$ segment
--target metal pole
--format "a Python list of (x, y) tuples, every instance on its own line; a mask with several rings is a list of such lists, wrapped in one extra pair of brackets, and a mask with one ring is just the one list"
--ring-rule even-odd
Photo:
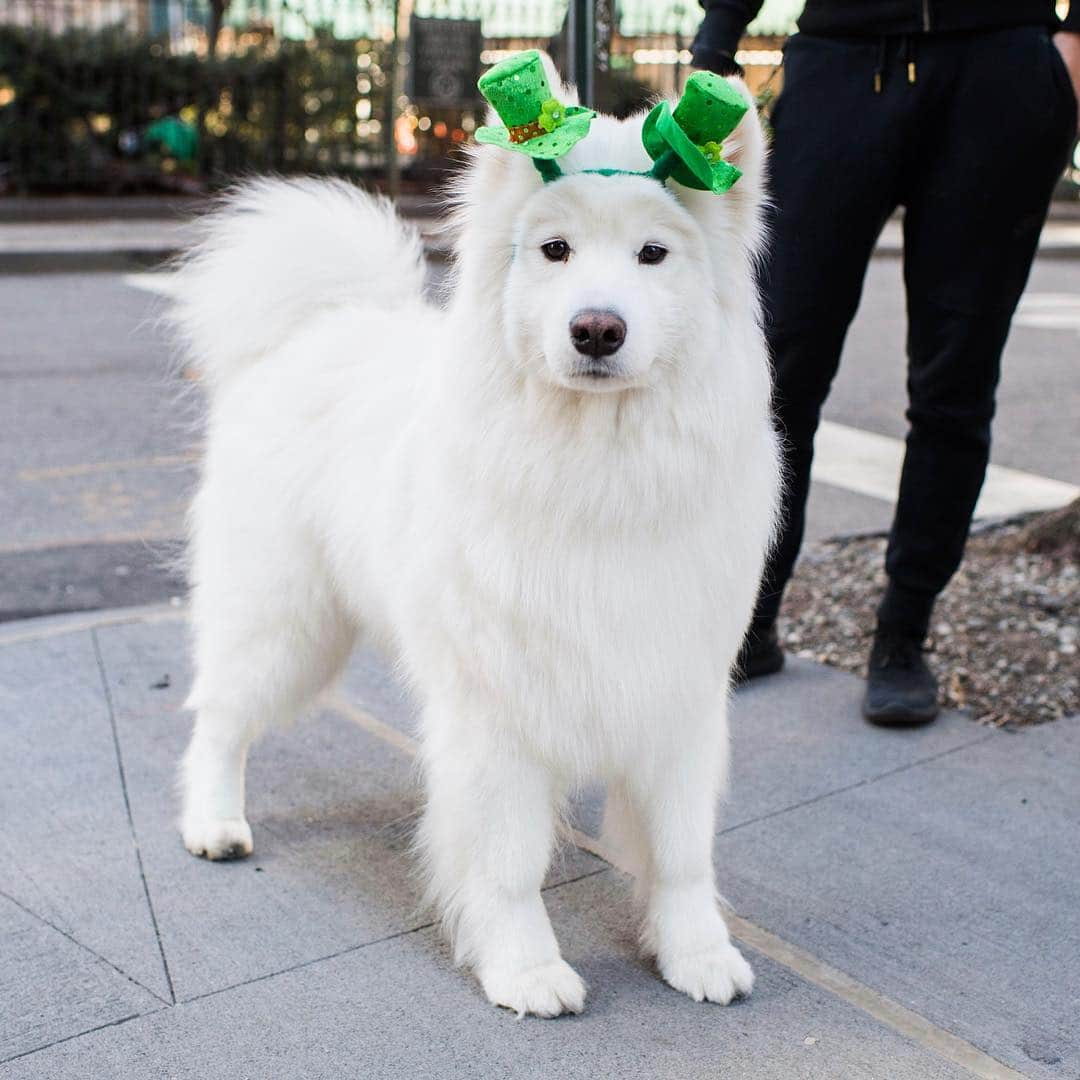
[(400, 164), (396, 149), (396, 134), (395, 127), (398, 97), (401, 91), (400, 62), (400, 52), (404, 47), (400, 32), (400, 3), (395, 0), (392, 10), (393, 38), (387, 53), (385, 100), (385, 107), (382, 133), (384, 150), (386, 194), (392, 199), (396, 199), (400, 191)]
[(594, 0), (570, 0), (568, 24), (568, 68), (577, 87), (581, 104), (592, 107), (596, 104), (595, 69), (594, 59), (596, 43), (596, 34)]
[(413, 7), (412, 0), (394, 0), (393, 8), (394, 38), (390, 53), (390, 69), (387, 74), (388, 86), (387, 128), (385, 135), (387, 194), (395, 200), (400, 194), (401, 164), (396, 145), (396, 121), (398, 117), (400, 103), (405, 93), (406, 77), (406, 65), (411, 62), (410, 49), (410, 24)]

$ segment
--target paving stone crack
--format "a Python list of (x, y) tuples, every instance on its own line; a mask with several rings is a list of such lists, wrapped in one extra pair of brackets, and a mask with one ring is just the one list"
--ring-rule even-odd
[[(356, 953), (387, 942), (407, 937), (435, 927), (438, 923), (433, 920), (368, 941), (355, 944), (325, 955), (300, 962), (294, 965), (263, 974), (243, 981), (178, 1000), (175, 1005), (181, 1006), (200, 1001), (310, 967), (320, 963)], [(610, 865), (604, 865), (574, 877), (545, 887), (542, 892), (549, 893), (600, 874), (612, 872)]]
[(171, 1003), (116, 964), (41, 914), (28, 907), (16, 898), (0, 888), (0, 896), (7, 900), (25, 913), (61, 935), (70, 942), (112, 969), (124, 978), (148, 993), (165, 1006)]
[(90, 634), (108, 712), (119, 776), (130, 833), (140, 877), (172, 1004), (176, 1003), (176, 994), (146, 876), (140, 848), (134, 823), (116, 720), (114, 704), (96, 629), (91, 629)]
[(827, 791), (788, 806), (783, 807), (719, 830), (717, 836), (725, 836), (731, 834), (753, 825), (811, 806), (828, 799), (875, 783), (978, 745), (996, 736), (998, 732), (989, 732), (968, 742), (904, 764), (876, 775), (864, 778), (851, 784)]
[[(122, 1025), (134, 1020), (150, 1016), (185, 1005), (191, 1004), (332, 960), (390, 941), (409, 936), (436, 927), (436, 921), (431, 921), (366, 942), (359, 943), (334, 952), (240, 982), (168, 1003), (157, 994), (152, 995), (163, 1004), (161, 1008), (133, 1014), (78, 1032), (0, 1060), (0, 1064), (6, 1064), (97, 1032)], [(542, 892), (550, 892), (604, 873), (611, 873), (612, 867), (605, 865), (569, 879), (545, 887)], [(24, 906), (9, 897), (20, 909)], [(39, 918), (35, 912), (27, 912)]]
[[(818, 986), (907, 1038), (983, 1080), (1024, 1080), (1022, 1075), (982, 1050), (835, 968), (806, 951), (730, 911), (727, 917), (734, 937), (813, 985)], [(881, 773), (821, 794), (720, 831), (723, 835), (857, 789), (983, 743), (998, 733), (991, 731), (951, 748), (917, 759)], [(329, 695), (323, 702), (330, 710), (356, 723), (371, 734), (410, 755), (417, 753), (417, 741), (362, 708), (354, 705), (339, 693)], [(602, 859), (615, 871), (626, 872), (605, 848), (601, 841), (577, 829), (569, 828), (569, 838), (580, 848)], [(585, 876), (606, 871), (606, 867)]]
[[(763, 928), (734, 914), (730, 915), (734, 936), (808, 981), (828, 991), (884, 1024), (968, 1071), (987, 1080), (1015, 1080), (1023, 1075), (962, 1039), (891, 1000)], [(139, 851), (126, 783), (113, 703), (95, 627), (90, 631), (110, 718), (119, 773), (140, 874), (172, 999), (172, 1006), (196, 1002), (432, 928), (432, 921), (247, 980), (177, 1001)], [(886, 779), (981, 744), (998, 733), (992, 732), (937, 753), (921, 758), (721, 830), (721, 836)], [(416, 741), (337, 695), (323, 704), (408, 754), (415, 754)], [(607, 861), (604, 866), (547, 887), (548, 892), (621, 867), (609, 861), (595, 839), (573, 829), (571, 836), (583, 848)], [(17, 1055), (21, 1057), (161, 1010), (128, 1016)]]
[(131, 1021), (159, 1013), (172, 1006), (165, 1004), (161, 1008), (142, 1013), (134, 1013), (112, 1021), (78, 1032), (0, 1060), (0, 1064), (7, 1064), (47, 1050), (57, 1046), (109, 1028), (118, 1027)]

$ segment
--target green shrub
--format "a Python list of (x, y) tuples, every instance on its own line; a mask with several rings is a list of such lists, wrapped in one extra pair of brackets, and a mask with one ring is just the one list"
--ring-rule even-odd
[[(358, 173), (379, 160), (382, 136), (368, 124), (358, 126), (358, 103), (369, 96), (372, 118), (382, 115), (384, 92), (379, 83), (380, 44), (318, 35), (307, 41), (262, 39), (242, 52), (214, 57), (171, 53), (165, 41), (137, 37), (120, 28), (52, 34), (38, 29), (0, 26), (0, 169), (7, 187), (19, 190), (147, 184), (170, 174), (188, 174), (211, 185), (248, 171)], [(190, 161), (168, 156), (159, 143), (145, 139), (147, 128), (164, 117), (177, 117), (198, 131), (197, 150)], [(369, 94), (358, 91), (358, 56), (375, 53), (375, 63), (363, 70)]]

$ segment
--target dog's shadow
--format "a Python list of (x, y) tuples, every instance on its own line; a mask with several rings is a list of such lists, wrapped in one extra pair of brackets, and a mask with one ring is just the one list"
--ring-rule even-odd
[[(414, 760), (365, 733), (339, 715), (325, 713), (312, 724), (268, 737), (252, 755), (250, 815), (257, 850), (251, 859), (268, 889), (281, 891), (298, 921), (336, 922), (348, 950), (361, 950), (390, 938), (443, 975), (456, 971), (451, 951), (423, 897), (423, 881), (413, 847), (423, 799)], [(544, 886), (544, 897), (566, 959), (594, 988), (586, 1014), (594, 1017), (608, 1009), (624, 984), (656, 981), (655, 966), (640, 959), (632, 879), (562, 838), (556, 847)], [(452, 976), (464, 980), (470, 994), (482, 1001), (481, 990), (472, 975), (459, 970)], [(595, 796), (588, 817), (595, 818)]]

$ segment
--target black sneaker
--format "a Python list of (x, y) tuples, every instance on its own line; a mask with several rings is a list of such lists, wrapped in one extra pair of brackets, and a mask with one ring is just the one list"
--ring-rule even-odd
[(920, 640), (880, 627), (876, 631), (868, 664), (867, 687), (863, 705), (863, 715), (870, 723), (881, 726), (914, 726), (930, 723), (939, 712), (937, 680), (925, 661)]
[(750, 627), (744, 639), (734, 666), (732, 676), (733, 685), (738, 686), (750, 680), (779, 672), (784, 666), (784, 654), (779, 642), (775, 622), (764, 628)]

